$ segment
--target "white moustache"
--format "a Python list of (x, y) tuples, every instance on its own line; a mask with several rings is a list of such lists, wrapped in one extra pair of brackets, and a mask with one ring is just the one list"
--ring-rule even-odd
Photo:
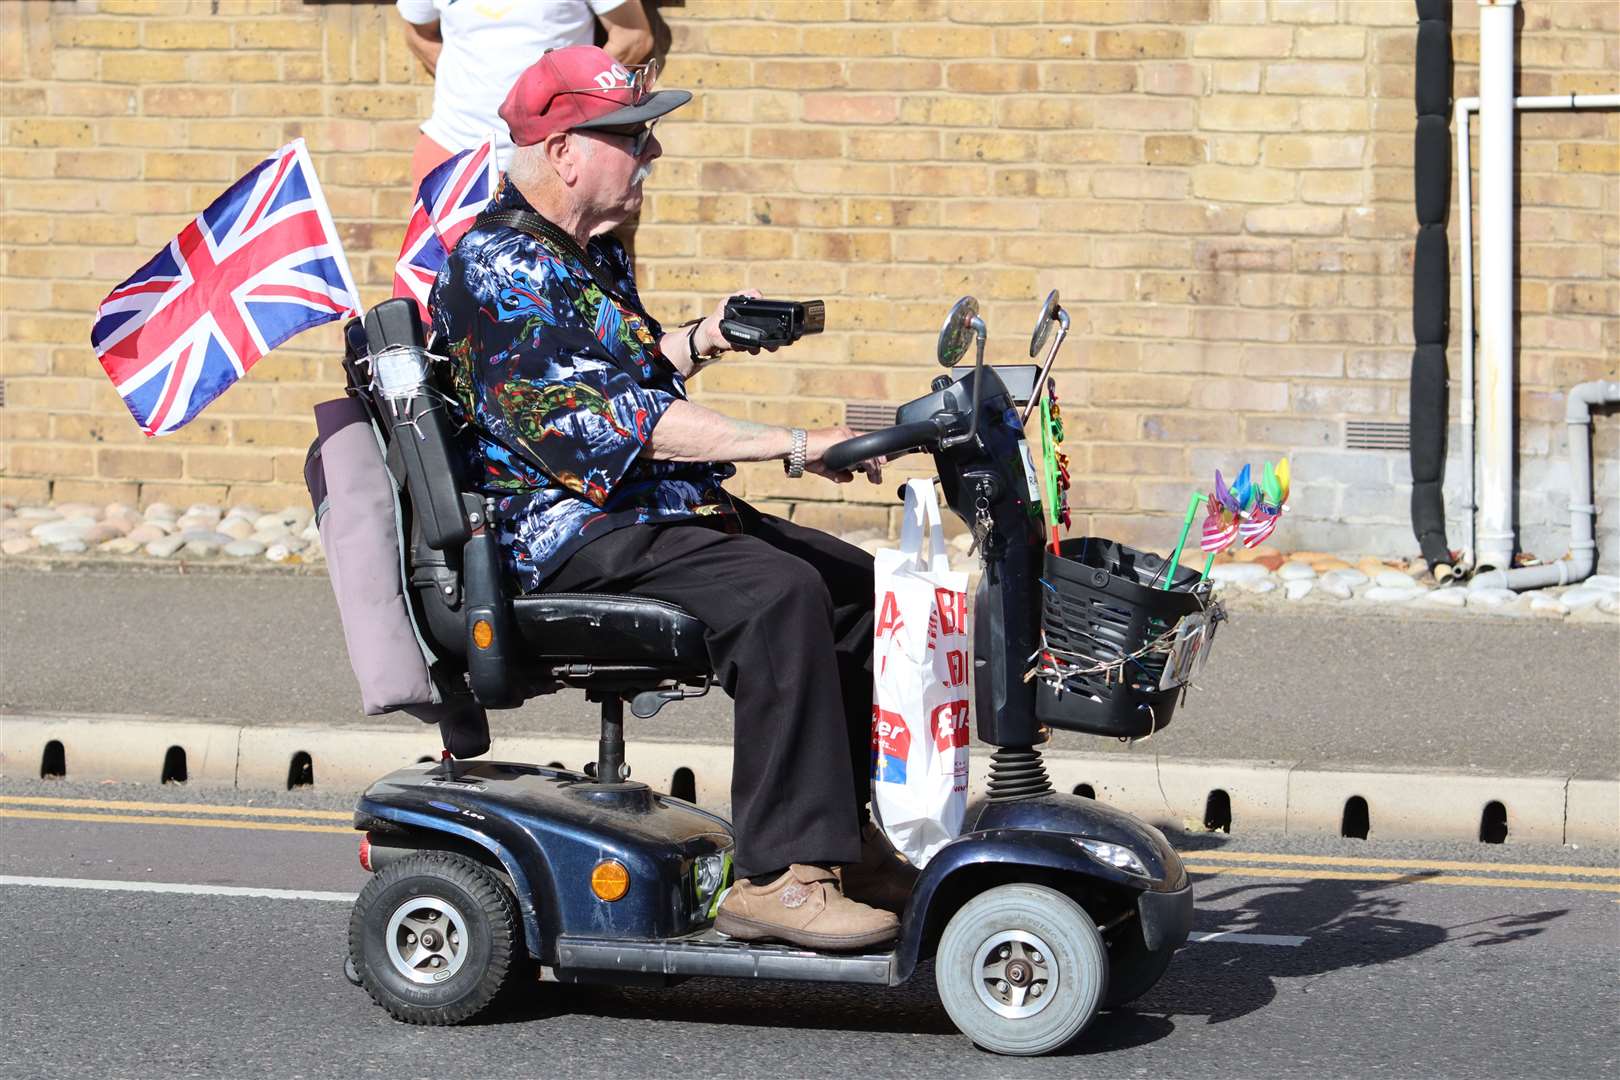
[(650, 162), (638, 166), (632, 178), (632, 186), (640, 186), (643, 182), (652, 172), (654, 167), (654, 163)]

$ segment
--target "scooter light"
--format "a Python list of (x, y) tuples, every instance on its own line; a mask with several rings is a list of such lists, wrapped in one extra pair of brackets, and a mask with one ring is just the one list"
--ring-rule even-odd
[(474, 643), (478, 649), (483, 650), (488, 649), (493, 641), (494, 633), (492, 624), (488, 620), (480, 619), (473, 624), (472, 635)]
[(1124, 846), (1101, 841), (1075, 837), (1075, 842), (1096, 860), (1114, 868), (1139, 876), (1148, 877), (1148, 871), (1136, 853)]
[(612, 902), (622, 898), (629, 890), (630, 880), (627, 868), (620, 862), (609, 859), (597, 863), (591, 873), (591, 885), (593, 893), (601, 900)]

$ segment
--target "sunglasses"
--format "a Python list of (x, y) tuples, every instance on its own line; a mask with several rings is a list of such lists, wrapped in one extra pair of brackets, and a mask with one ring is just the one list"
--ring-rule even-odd
[(631, 149), (632, 157), (640, 158), (653, 135), (655, 127), (661, 118), (655, 118), (647, 123), (628, 128), (602, 128), (574, 129), (589, 134), (600, 134), (632, 139)]
[[(606, 96), (611, 93), (616, 95), (626, 90), (630, 92), (629, 106), (639, 105), (652, 94), (661, 65), (656, 58), (645, 63), (626, 68), (627, 80), (622, 84), (611, 82), (607, 85), (595, 85), (588, 87), (558, 91), (557, 94), (579, 94), (589, 96)], [(616, 96), (611, 99), (620, 104), (626, 104)], [(605, 72), (600, 78), (611, 79)]]

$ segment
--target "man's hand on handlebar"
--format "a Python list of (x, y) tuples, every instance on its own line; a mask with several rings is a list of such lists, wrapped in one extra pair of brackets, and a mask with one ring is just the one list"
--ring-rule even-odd
[(829, 468), (823, 461), (828, 449), (834, 445), (856, 437), (858, 433), (853, 429), (846, 426), (812, 429), (807, 432), (807, 452), (806, 471), (826, 478), (836, 483), (846, 483), (853, 480), (855, 471), (863, 472), (873, 484), (881, 482), (883, 461), (878, 459), (857, 463), (852, 470), (842, 470)]

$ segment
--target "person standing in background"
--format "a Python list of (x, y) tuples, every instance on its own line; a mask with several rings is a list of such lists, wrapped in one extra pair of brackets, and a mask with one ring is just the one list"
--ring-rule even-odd
[(496, 133), (500, 169), (504, 171), (513, 147), (506, 124), (496, 113), (518, 75), (548, 49), (593, 43), (598, 19), (607, 36), (602, 48), (626, 67), (645, 61), (653, 52), (654, 36), (641, 0), (396, 0), (396, 7), (406, 24), (406, 43), (436, 80), (432, 114), (424, 123), (412, 158), (411, 185), (414, 193), (427, 173), (456, 153), (479, 145), (492, 130)]

